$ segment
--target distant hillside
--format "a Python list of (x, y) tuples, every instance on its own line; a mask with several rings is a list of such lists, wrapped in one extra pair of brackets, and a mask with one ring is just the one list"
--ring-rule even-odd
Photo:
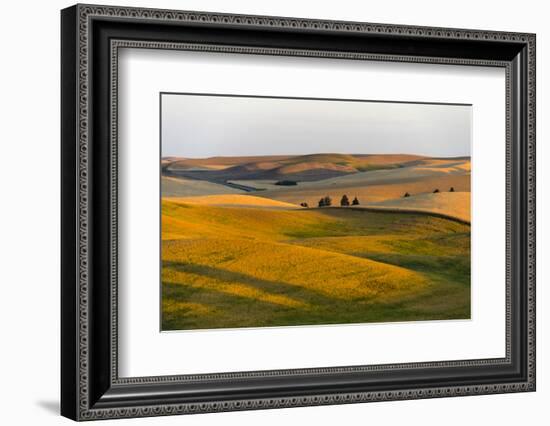
[(167, 174), (214, 182), (223, 182), (231, 180), (274, 180), (287, 179), (305, 182), (317, 181), (371, 170), (388, 169), (402, 167), (412, 162), (421, 160), (426, 157), (411, 155), (359, 155), (326, 153), (288, 156), (226, 157), (214, 157), (202, 159), (169, 158), (163, 158), (163, 172)]
[(218, 194), (234, 194), (244, 192), (239, 189), (206, 181), (201, 181), (183, 178), (178, 178), (167, 176), (161, 176), (161, 192), (163, 197), (181, 197), (202, 196)]
[(471, 200), (471, 192), (440, 192), (438, 193), (431, 193), (416, 195), (367, 204), (366, 207), (394, 211), (404, 211), (427, 212), (439, 214), (450, 217), (455, 218), (467, 223), (471, 222), (470, 212)]
[(396, 168), (354, 173), (312, 182), (303, 182), (296, 186), (276, 186), (267, 181), (260, 180), (254, 181), (238, 180), (236, 183), (261, 189), (256, 195), (295, 204), (305, 202), (312, 206), (316, 205), (320, 198), (328, 195), (335, 200), (339, 200), (345, 193), (349, 197), (358, 197), (362, 205), (379, 202), (391, 199), (401, 199), (406, 192), (413, 196), (424, 194), (430, 194), (436, 189), (443, 193), (449, 192), (452, 187), (455, 192), (469, 192), (471, 180), (470, 172), (471, 166), (470, 160), (442, 159), (428, 159), (416, 160)]
[(275, 161), (280, 161), (289, 158), (293, 156), (236, 156), (234, 157), (219, 157), (197, 158), (169, 157), (163, 157), (161, 161), (165, 161), (171, 170), (185, 170), (190, 168), (201, 167), (206, 169), (210, 168), (215, 169), (226, 168), (242, 164), (258, 162)]

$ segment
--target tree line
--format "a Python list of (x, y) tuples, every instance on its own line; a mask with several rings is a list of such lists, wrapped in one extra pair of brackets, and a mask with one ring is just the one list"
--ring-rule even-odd
[[(354, 206), (361, 205), (356, 195), (350, 204), (350, 201), (348, 197), (345, 193), (340, 200), (340, 206), (345, 207), (352, 205)], [(329, 207), (333, 205), (333, 202), (331, 197), (327, 195), (327, 196), (321, 198), (318, 202), (318, 207)], [(308, 202), (303, 202), (299, 204), (303, 207), (309, 208)], [(412, 195), (407, 192), (402, 197), (409, 197)], [(437, 187), (432, 193), (439, 193), (440, 191)], [(450, 187), (449, 192), (455, 192), (454, 187)]]
[[(354, 198), (351, 202), (346, 194), (344, 194), (341, 199), (340, 202), (340, 206), (344, 206), (343, 207), (352, 205), (357, 206), (355, 205), (360, 205), (360, 203), (357, 197), (354, 197)], [(327, 195), (327, 196), (321, 198), (318, 202), (318, 207), (329, 207), (333, 205), (333, 202), (331, 197)], [(303, 207), (309, 207), (308, 203), (303, 201), (300, 205)]]

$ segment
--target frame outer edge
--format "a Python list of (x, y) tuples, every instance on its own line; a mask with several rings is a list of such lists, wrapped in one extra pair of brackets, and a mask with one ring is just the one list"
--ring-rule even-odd
[[(77, 164), (77, 234), (78, 280), (76, 321), (78, 325), (76, 342), (78, 357), (75, 368), (78, 381), (74, 384), (77, 395), (76, 419), (81, 420), (121, 417), (134, 417), (199, 412), (213, 412), (235, 410), (350, 403), (383, 400), (392, 400), (527, 391), (535, 389), (535, 312), (535, 258), (535, 193), (535, 128), (535, 38), (534, 34), (488, 31), (345, 22), (291, 18), (240, 15), (87, 5), (78, 4), (76, 8), (77, 41), (76, 68), (78, 116), (77, 131), (78, 141)], [(448, 39), (492, 40), (525, 43), (528, 47), (528, 157), (529, 178), (527, 199), (529, 224), (528, 273), (528, 362), (527, 368), (529, 376), (526, 382), (464, 387), (454, 386), (444, 389), (438, 388), (380, 392), (374, 394), (336, 394), (332, 395), (250, 400), (202, 404), (195, 406), (187, 404), (172, 404), (135, 408), (94, 409), (89, 407), (88, 368), (89, 319), (88, 314), (88, 235), (89, 231), (88, 204), (89, 187), (88, 160), (88, 94), (88, 51), (90, 42), (88, 21), (91, 16), (127, 18), (166, 21), (254, 26), (265, 28), (313, 29), (331, 32), (347, 32), (395, 34)]]
[(77, 312), (78, 308), (77, 253), (76, 235), (78, 221), (76, 216), (77, 178), (76, 170), (77, 158), (76, 143), (77, 115), (75, 106), (77, 101), (77, 37), (78, 33), (77, 24), (77, 6), (63, 9), (60, 14), (61, 22), (61, 119), (60, 123), (61, 131), (61, 211), (61, 353), (61, 402), (60, 410), (61, 414), (74, 420), (78, 419), (78, 399), (77, 394), (79, 383), (77, 371), (79, 359), (78, 354), (78, 319)]
[(88, 346), (90, 341), (88, 317), (89, 303), (88, 293), (89, 263), (89, 214), (90, 184), (88, 168), (89, 146), (89, 115), (90, 111), (89, 98), (89, 83), (90, 43), (87, 10), (84, 5), (77, 4), (77, 18), (75, 23), (78, 37), (77, 46), (77, 100), (78, 116), (76, 141), (78, 146), (77, 163), (78, 194), (77, 207), (78, 225), (77, 229), (78, 259), (78, 290), (77, 294), (78, 342), (78, 354), (79, 360), (77, 364), (78, 382), (76, 389), (77, 399), (77, 421), (87, 419), (92, 411), (90, 407), (89, 370), (89, 355)]

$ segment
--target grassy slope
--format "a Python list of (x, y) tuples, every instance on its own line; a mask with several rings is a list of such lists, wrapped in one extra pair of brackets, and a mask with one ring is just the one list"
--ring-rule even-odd
[(283, 208), (287, 209), (300, 208), (300, 206), (284, 202), (256, 196), (243, 194), (219, 194), (217, 195), (211, 195), (177, 198), (179, 197), (171, 198), (170, 201), (178, 203), (220, 206), (245, 207), (276, 208)]
[(375, 213), (345, 209), (286, 210), (237, 208), (187, 204), (163, 199), (162, 232), (163, 329), (274, 326), (309, 324), (468, 318), (470, 314), (469, 226), (438, 218), (414, 214)]

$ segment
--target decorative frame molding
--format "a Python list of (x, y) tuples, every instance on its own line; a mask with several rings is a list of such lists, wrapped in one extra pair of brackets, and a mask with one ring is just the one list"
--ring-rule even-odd
[[(62, 143), (63, 185), (62, 189), (63, 215), (68, 221), (63, 220), (62, 247), (62, 415), (79, 420), (270, 408), (512, 392), (535, 391), (535, 36), (531, 34), (301, 19), (83, 5), (77, 5), (62, 12), (63, 87), (62, 92), (63, 116)], [(506, 71), (507, 177), (506, 258), (506, 357), (501, 359), (467, 360), (462, 361), (267, 371), (205, 375), (134, 378), (119, 378), (117, 364), (117, 154), (117, 91), (118, 49), (123, 47), (211, 51), (245, 54), (308, 56), (343, 59), (436, 63), (504, 67)], [(228, 29), (244, 29), (285, 31), (297, 35), (311, 31), (321, 34), (345, 34), (404, 40), (409, 42), (430, 41), (486, 46), (506, 46), (506, 52), (520, 51), (517, 55), (500, 58), (440, 56), (330, 50), (232, 45), (164, 40), (157, 41), (133, 39), (131, 34), (123, 38), (109, 37), (107, 47), (100, 37), (94, 44), (95, 22), (108, 23), (110, 31), (118, 24), (133, 22), (156, 28), (161, 26), (222, 27)], [(515, 380), (454, 385), (418, 387), (404, 386), (388, 390), (275, 394), (265, 398), (222, 396), (209, 400), (171, 400), (163, 397), (159, 387), (207, 382), (214, 386), (231, 379), (259, 379), (315, 375), (325, 378), (335, 374), (354, 374), (384, 371), (486, 367), (491, 365), (511, 367), (517, 360), (513, 349), (521, 351), (521, 372)], [(108, 182), (97, 181), (90, 157), (103, 158), (105, 149), (94, 145), (94, 110), (97, 96), (108, 96), (109, 108), (106, 124), (109, 140)], [(105, 273), (95, 269), (94, 247), (99, 239), (109, 249), (108, 281), (110, 292), (95, 296), (94, 277)], [(109, 305), (108, 316), (92, 310), (91, 300)], [(109, 188), (108, 203), (101, 204), (95, 188)], [(525, 311), (520, 314), (512, 307), (512, 301), (524, 296)], [(524, 264), (520, 272), (515, 271), (511, 259), (520, 252)], [(151, 393), (151, 399), (141, 399), (132, 393), (138, 387)], [(93, 233), (104, 225), (109, 227), (109, 241)], [(94, 54), (100, 49), (107, 50), (108, 64), (101, 63)], [(95, 353), (98, 340), (110, 348), (109, 353)], [(107, 210), (108, 224), (96, 218), (98, 209)], [(522, 210), (519, 218), (511, 212), (518, 202)], [(519, 336), (525, 343), (520, 349), (516, 348)], [(102, 65), (101, 77), (94, 67)], [(521, 146), (511, 147), (516, 139)]]

